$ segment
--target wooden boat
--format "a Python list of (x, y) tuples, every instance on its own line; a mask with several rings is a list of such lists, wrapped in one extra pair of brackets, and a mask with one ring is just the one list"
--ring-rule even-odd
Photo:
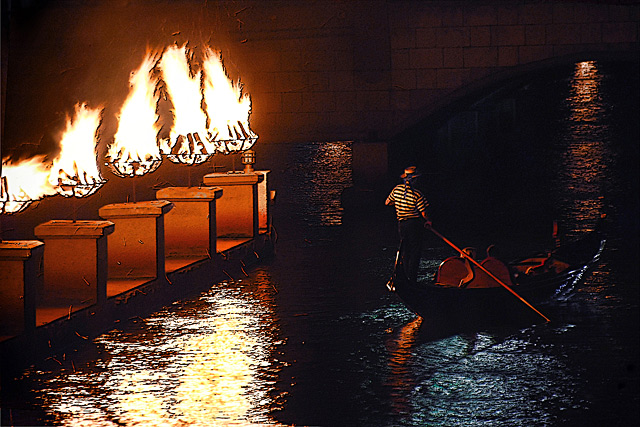
[[(458, 268), (463, 259), (457, 256), (459, 263), (453, 257), (446, 260), (440, 266), (438, 275), (429, 283), (411, 282), (407, 279), (398, 256), (394, 273), (387, 286), (390, 290), (395, 291), (406, 306), (424, 319), (432, 327), (461, 331), (483, 327), (518, 322), (534, 323), (546, 321), (538, 313), (494, 280), (488, 285), (486, 273), (479, 281), (479, 287), (473, 286), (473, 280), (463, 287), (458, 286), (465, 276)], [(509, 274), (507, 278), (498, 278), (528, 303), (533, 304), (567, 295), (579, 284), (589, 268), (597, 262), (604, 248), (605, 239), (598, 231), (593, 231), (581, 239), (548, 252), (538, 253), (517, 259), (508, 264)], [(456, 264), (456, 268), (447, 268)], [(494, 270), (499, 277), (500, 272)]]

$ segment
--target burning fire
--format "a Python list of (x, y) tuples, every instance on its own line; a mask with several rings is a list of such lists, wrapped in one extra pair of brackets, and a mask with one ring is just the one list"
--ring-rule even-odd
[(163, 79), (166, 85), (168, 94), (173, 104), (174, 123), (170, 133), (169, 141), (162, 143), (161, 150), (171, 161), (192, 164), (202, 163), (215, 153), (215, 147), (207, 141), (206, 116), (201, 108), (202, 96), (200, 88), (201, 72), (193, 74), (190, 67), (186, 45), (180, 48), (173, 46), (169, 47), (164, 53), (160, 63)]
[(0, 213), (16, 213), (22, 211), (33, 201), (58, 193), (68, 197), (72, 196), (83, 197), (92, 194), (100, 188), (106, 181), (101, 178), (96, 164), (96, 137), (97, 129), (100, 124), (100, 109), (91, 110), (85, 105), (77, 105), (74, 121), (67, 119), (67, 127), (61, 141), (61, 151), (52, 164), (46, 161), (46, 156), (37, 156), (20, 162), (14, 163), (7, 160), (2, 163), (2, 178), (0, 188)]
[(79, 197), (89, 196), (99, 189), (106, 181), (101, 178), (97, 163), (97, 130), (101, 122), (101, 109), (89, 109), (86, 104), (76, 104), (74, 121), (67, 117), (67, 126), (60, 143), (61, 147), (60, 153), (53, 161), (49, 183), (57, 189), (58, 193), (66, 197), (74, 196)]
[(250, 129), (249, 120), (251, 109), (251, 100), (248, 94), (243, 95), (241, 83), (230, 80), (224, 68), (220, 52), (207, 48), (203, 65), (203, 70), (193, 74), (191, 70), (189, 56), (185, 45), (180, 48), (174, 46), (167, 49), (161, 60), (162, 77), (166, 85), (169, 96), (173, 104), (174, 123), (169, 140), (161, 142), (161, 150), (171, 161), (192, 164), (202, 163), (210, 156), (218, 152), (227, 154), (234, 151), (244, 151), (250, 149), (259, 137)]
[[(193, 53), (185, 46), (170, 46), (158, 61), (158, 54), (148, 53), (139, 68), (132, 73), (130, 79), (131, 91), (118, 116), (118, 129), (106, 154), (109, 165), (117, 176), (139, 176), (158, 169), (164, 154), (175, 163), (200, 164), (217, 152), (226, 153), (249, 150), (259, 137), (250, 129), (251, 100), (249, 94), (243, 94), (241, 81), (233, 82), (226, 73), (220, 52), (206, 47), (202, 69), (195, 73), (192, 68)], [(57, 192), (66, 197), (83, 197), (91, 195), (106, 182), (100, 175), (97, 159), (97, 134), (101, 121), (102, 108), (92, 109), (85, 104), (75, 105), (75, 117), (68, 119), (60, 143), (60, 152), (51, 165), (44, 162), (45, 156), (39, 156), (17, 163), (3, 162), (0, 201), (0, 213), (13, 213), (22, 210), (32, 201)], [(157, 141), (160, 130), (157, 89), (160, 79), (153, 71), (158, 64), (166, 92), (172, 104), (173, 125), (168, 139)]]
[(117, 175), (123, 177), (136, 175), (140, 176), (154, 171), (160, 166), (162, 159), (158, 145), (157, 138), (160, 128), (158, 121), (159, 117), (156, 111), (158, 100), (156, 89), (158, 78), (152, 75), (153, 69), (158, 60), (157, 56), (149, 52), (140, 67), (132, 73), (130, 80), (131, 91), (120, 112), (118, 130), (114, 137), (114, 142), (109, 146), (106, 157), (113, 172)]
[(259, 137), (249, 128), (249, 118), (251, 111), (251, 100), (248, 94), (242, 94), (242, 86), (240, 82), (235, 83), (229, 79), (224, 68), (220, 52), (215, 52), (208, 47), (205, 57), (204, 66), (205, 77), (204, 82), (204, 98), (209, 119), (209, 124), (208, 128), (211, 140), (216, 141), (218, 151), (226, 153), (233, 151), (244, 151), (250, 149)]
[(49, 183), (50, 166), (44, 163), (44, 156), (37, 156), (14, 164), (7, 160), (2, 163), (2, 178), (0, 188), (0, 212), (5, 213), (16, 213), (22, 211), (33, 201), (38, 200), (45, 196), (56, 194), (56, 188)]

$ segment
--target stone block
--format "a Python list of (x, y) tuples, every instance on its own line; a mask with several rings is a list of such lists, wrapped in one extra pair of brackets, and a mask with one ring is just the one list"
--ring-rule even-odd
[(294, 112), (298, 112), (302, 110), (302, 96), (303, 96), (301, 92), (286, 92), (282, 93), (283, 105), (283, 112), (288, 113)]
[(498, 47), (470, 47), (464, 49), (464, 68), (489, 67), (493, 67), (498, 65)]
[(357, 108), (361, 111), (384, 111), (389, 109), (390, 104), (389, 91), (364, 91), (362, 92), (356, 92), (356, 104)]
[(254, 109), (266, 112), (283, 112), (283, 100), (284, 94), (276, 93), (260, 93), (252, 96), (252, 106)]
[(31, 240), (29, 241), (0, 241), (0, 336), (11, 336), (33, 331), (36, 324), (36, 298), (37, 290), (42, 288), (42, 276), (41, 271), (44, 252), (44, 242)]
[(436, 69), (443, 66), (443, 52), (441, 48), (427, 48), (423, 49), (411, 49), (409, 52), (409, 64), (411, 68), (418, 69)]
[(436, 29), (434, 28), (420, 28), (415, 30), (415, 42), (410, 46), (406, 46), (406, 48), (411, 48), (415, 47), (420, 48), (431, 48), (436, 46), (437, 42)]
[(581, 33), (580, 26), (575, 24), (555, 24), (546, 26), (546, 40), (547, 44), (553, 44), (557, 45), (568, 44), (578, 44), (580, 41), (580, 35)]
[(335, 93), (331, 92), (303, 92), (302, 97), (302, 106), (300, 111), (312, 113), (331, 111), (335, 111), (336, 105)]
[(71, 220), (53, 220), (36, 226), (34, 232), (37, 237), (45, 243), (44, 258), (44, 275), (43, 288), (38, 297), (38, 304), (65, 304), (73, 305), (102, 304), (106, 299), (106, 293), (108, 266), (107, 236), (114, 232), (114, 223), (109, 221)]
[(491, 27), (485, 26), (479, 27), (472, 27), (470, 30), (470, 46), (491, 46)]
[(99, 209), (99, 216), (116, 224), (114, 232), (108, 236), (108, 257), (109, 279), (124, 279), (164, 277), (165, 271), (165, 236), (164, 217), (174, 206), (168, 201), (146, 201), (105, 205)]
[(463, 47), (457, 47), (455, 48), (444, 48), (443, 50), (444, 60), (443, 58), (445, 68), (461, 68), (464, 66), (463, 53)]
[(519, 23), (519, 5), (500, 4), (497, 8), (497, 25), (514, 25)]
[(622, 22), (620, 23), (607, 23), (602, 25), (602, 41), (605, 43), (638, 43), (638, 22)]
[(492, 45), (497, 46), (516, 46), (525, 44), (525, 26), (519, 25), (513, 26), (498, 26), (492, 28)]
[(222, 188), (223, 195), (216, 203), (216, 225), (218, 238), (253, 238), (259, 233), (258, 197), (258, 182), (264, 179), (264, 175), (260, 173), (214, 173), (203, 176), (203, 182), (205, 186)]
[(544, 45), (546, 42), (546, 30), (544, 25), (529, 25), (525, 27), (525, 45)]
[(480, 5), (478, 6), (465, 8), (464, 13), (464, 17), (465, 25), (470, 27), (477, 26), (498, 25), (498, 15), (496, 5)]
[(437, 71), (437, 84), (439, 89), (454, 89), (459, 87), (463, 85), (467, 80), (470, 76), (471, 72), (467, 69), (441, 69)]
[(466, 27), (446, 27), (444, 28), (438, 28), (436, 32), (436, 47), (464, 47), (470, 45), (470, 28)]
[(498, 48), (498, 65), (500, 66), (509, 67), (513, 66), (518, 65), (519, 61), (518, 54), (518, 46), (502, 46)]
[(391, 50), (400, 49), (406, 49), (416, 47), (418, 43), (427, 43), (421, 47), (432, 47), (434, 44), (435, 36), (433, 33), (433, 29), (417, 29), (401, 27), (391, 29)]
[(519, 62), (521, 65), (528, 63), (542, 60), (547, 59), (553, 56), (553, 46), (546, 46), (519, 46), (518, 51)]
[(441, 16), (442, 26), (445, 27), (451, 27), (460, 26), (464, 25), (464, 19), (463, 8), (456, 5), (450, 6), (444, 6), (438, 10)]
[(179, 257), (209, 257), (216, 253), (217, 232), (216, 227), (216, 202), (223, 194), (223, 190), (218, 187), (169, 187), (157, 191), (156, 199), (170, 201), (174, 206), (172, 210), (165, 215), (164, 222), (164, 231), (165, 253), (168, 258)]
[(580, 37), (581, 43), (590, 44), (596, 44), (602, 42), (602, 25), (599, 23), (594, 23), (590, 24), (584, 24), (580, 26)]
[(528, 4), (525, 4), (518, 8), (519, 10), (519, 24), (531, 24), (538, 25), (552, 23), (553, 21), (553, 5), (546, 3), (532, 3)]
[(434, 89), (438, 87), (438, 70), (434, 69), (425, 69), (421, 70), (416, 70), (416, 84), (418, 89)]

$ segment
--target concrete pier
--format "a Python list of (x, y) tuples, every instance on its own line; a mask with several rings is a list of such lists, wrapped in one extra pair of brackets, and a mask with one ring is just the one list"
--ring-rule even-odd
[(165, 216), (173, 207), (172, 202), (161, 200), (126, 203), (120, 203), (106, 205), (99, 209), (99, 216), (116, 224), (114, 232), (108, 236), (108, 283), (107, 292), (109, 296), (114, 295), (152, 279), (165, 276)]
[(42, 292), (38, 292), (38, 305), (52, 308), (52, 313), (38, 312), (37, 324), (46, 323), (51, 317), (55, 319), (60, 309), (71, 311), (94, 304), (102, 304), (106, 300), (107, 278), (107, 236), (114, 231), (114, 224), (109, 221), (79, 220), (53, 220), (37, 226), (34, 231), (36, 236), (44, 242), (44, 279)]
[(216, 253), (217, 237), (216, 209), (217, 200), (223, 196), (223, 190), (218, 187), (167, 187), (156, 192), (156, 199), (169, 201), (175, 206), (165, 217), (165, 253), (167, 257), (167, 271), (173, 271), (178, 268), (181, 259), (187, 262), (191, 259), (210, 258)]
[(30, 240), (24, 241), (4, 241), (0, 242), (0, 297), (0, 336), (8, 336), (34, 331), (36, 324), (36, 292), (41, 286), (42, 277), (41, 273), (44, 250), (44, 242)]
[(215, 173), (204, 175), (203, 180), (205, 186), (214, 186), (222, 189), (224, 195), (217, 204), (217, 238), (252, 238), (258, 235), (259, 231), (258, 198), (258, 183), (263, 182), (266, 176), (261, 173), (233, 173)]
[[(84, 345), (86, 341), (131, 319), (147, 315), (163, 306), (209, 289), (213, 284), (242, 278), (247, 274), (246, 269), (273, 254), (272, 234), (262, 228), (258, 207), (258, 184), (266, 180), (264, 172), (243, 174), (220, 174), (214, 180), (225, 186), (189, 187), (170, 187), (156, 192), (159, 200), (143, 202), (106, 205), (99, 209), (100, 216), (109, 220), (88, 221), (54, 220), (35, 226), (34, 234), (42, 241), (30, 244), (31, 255), (24, 251), (8, 256), (0, 246), (0, 261), (2, 285), (2, 300), (14, 300), (6, 315), (13, 318), (24, 313), (24, 327), (14, 324), (0, 334), (0, 350), (8, 375), (18, 374), (24, 365), (47, 359), (62, 361), (69, 352)], [(263, 212), (267, 212), (268, 188), (262, 190)], [(17, 257), (24, 264), (4, 268)], [(219, 206), (228, 194), (232, 196), (220, 213)], [(4, 275), (14, 276), (18, 281), (9, 285)], [(24, 292), (23, 306), (14, 302)], [(20, 282), (19, 271), (26, 276)], [(219, 238), (221, 228), (225, 237)]]

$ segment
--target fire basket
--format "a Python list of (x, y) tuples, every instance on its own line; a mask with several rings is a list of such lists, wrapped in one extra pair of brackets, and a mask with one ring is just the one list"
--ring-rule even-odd
[(186, 134), (186, 136), (180, 135), (176, 138), (175, 143), (172, 144), (170, 139), (164, 139), (161, 148), (161, 153), (174, 163), (190, 165), (194, 165), (203, 163), (216, 153), (215, 146), (211, 144), (205, 139), (206, 143), (201, 140), (198, 132)]
[(39, 199), (32, 199), (23, 192), (16, 196), (12, 196), (9, 192), (7, 176), (2, 176), (0, 182), (0, 214), (15, 214), (23, 211), (34, 201)]
[(244, 152), (251, 149), (257, 140), (257, 136), (244, 139), (237, 139), (223, 140), (215, 141), (217, 145), (218, 152), (225, 154)]
[(65, 197), (72, 197), (81, 198), (90, 196), (100, 189), (107, 181), (106, 179), (99, 178), (91, 182), (81, 182), (80, 180), (72, 178), (58, 178), (58, 184), (56, 187), (56, 191), (61, 195)]
[(130, 177), (142, 176), (148, 173), (151, 173), (158, 169), (162, 162), (162, 158), (155, 158), (151, 157), (144, 160), (131, 160), (127, 161), (119, 160), (115, 160), (105, 163), (116, 176), (123, 178)]

